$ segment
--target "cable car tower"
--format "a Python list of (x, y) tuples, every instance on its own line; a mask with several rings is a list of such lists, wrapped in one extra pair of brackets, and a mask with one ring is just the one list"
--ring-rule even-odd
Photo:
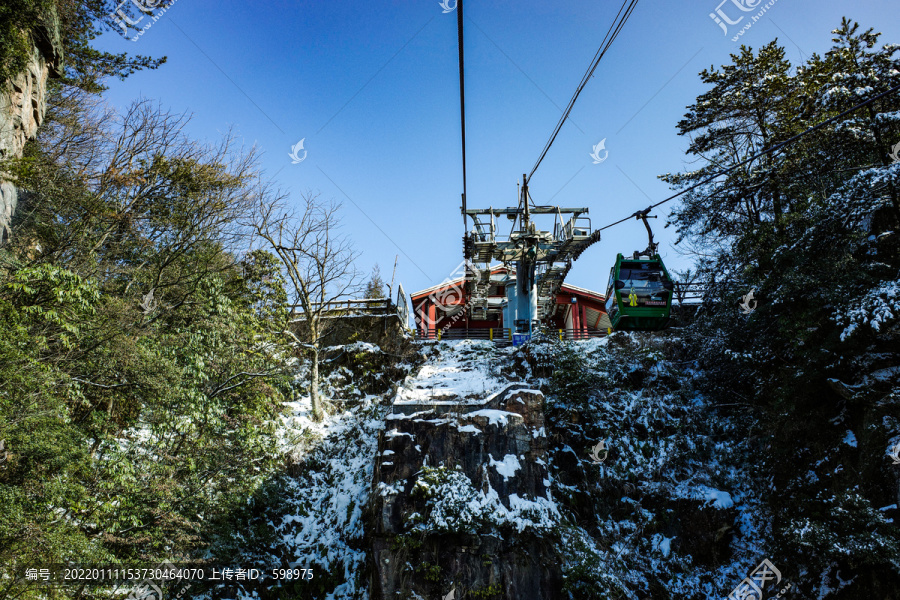
[[(461, 210), (464, 222), (463, 248), (467, 266), (465, 289), (470, 316), (476, 319), (487, 317), (491, 281), (491, 263), (500, 260), (507, 268), (507, 273), (515, 272), (515, 279), (507, 275), (503, 282), (506, 293), (503, 314), (505, 324), (514, 324), (518, 333), (531, 333), (539, 321), (552, 315), (556, 307), (556, 295), (573, 263), (586, 248), (600, 240), (600, 230), (592, 231), (587, 207), (571, 208), (534, 205), (528, 190), (528, 183), (552, 145), (598, 65), (630, 16), (638, 0), (626, 0), (609, 29), (580, 83), (531, 172), (523, 176), (517, 207), (477, 209), (468, 209), (466, 203), (466, 145), (463, 24), (463, 0), (458, 0), (457, 5), (463, 186)], [(552, 215), (554, 222), (552, 230), (539, 229), (533, 218), (538, 215)], [(499, 233), (500, 225), (497, 221), (499, 216), (505, 216), (513, 222), (510, 233), (504, 237)]]
[[(572, 264), (586, 248), (600, 239), (599, 231), (592, 233), (588, 207), (570, 208), (534, 205), (528, 190), (527, 179), (524, 175), (517, 207), (476, 209), (463, 208), (464, 216), (473, 220), (463, 239), (464, 256), (473, 275), (466, 277), (466, 290), (472, 318), (487, 313), (491, 264), (495, 261), (502, 262), (515, 277), (507, 276), (503, 282), (506, 288), (504, 323), (514, 324), (517, 333), (531, 333), (539, 321), (551, 315), (555, 307), (555, 296)], [(539, 229), (534, 219), (535, 215), (552, 215), (554, 222), (552, 231)], [(502, 215), (513, 222), (508, 235), (501, 235)]]

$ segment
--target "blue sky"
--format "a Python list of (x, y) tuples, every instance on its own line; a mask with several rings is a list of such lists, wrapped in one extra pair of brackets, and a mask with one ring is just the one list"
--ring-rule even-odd
[[(456, 13), (444, 14), (438, 0), (395, 0), (387, 2), (179, 0), (134, 43), (109, 32), (98, 41), (105, 49), (169, 57), (163, 68), (111, 83), (106, 99), (119, 108), (139, 97), (155, 99), (173, 111), (194, 114), (187, 131), (197, 139), (214, 141), (232, 126), (246, 144), (260, 147), (266, 174), (295, 197), (308, 190), (343, 202), (344, 230), (362, 253), (359, 267), (367, 272), (377, 262), (388, 281), (398, 253), (397, 279), (411, 292), (440, 282), (461, 260), (462, 217), (458, 213), (462, 188), (459, 124)], [(742, 43), (756, 48), (778, 37), (793, 64), (830, 47), (830, 33), (845, 15), (883, 32), (881, 43), (900, 42), (900, 5), (894, 0), (872, 0), (850, 4), (833, 0), (779, 0), (735, 43), (731, 38), (749, 19), (729, 28), (728, 36), (710, 17), (721, 0), (642, 0), (580, 97), (569, 120), (530, 184), (535, 203), (588, 207), (594, 228), (616, 221), (672, 193), (656, 176), (691, 168), (684, 153), (688, 141), (676, 134), (676, 123), (703, 88), (696, 74), (703, 68), (728, 63)], [(555, 1), (465, 2), (468, 207), (515, 206), (517, 180), (529, 172), (619, 8), (620, 2)], [(579, 259), (566, 281), (602, 292), (615, 254), (645, 248), (647, 236), (638, 220), (614, 227)], [(672, 246), (673, 234), (662, 226), (671, 204), (660, 207), (655, 229), (669, 268), (684, 269), (691, 263)], [(607, 160), (593, 165), (591, 147), (606, 138)], [(304, 138), (305, 161), (292, 165), (288, 152)], [(744, 14), (729, 0), (720, 8), (732, 21)]]

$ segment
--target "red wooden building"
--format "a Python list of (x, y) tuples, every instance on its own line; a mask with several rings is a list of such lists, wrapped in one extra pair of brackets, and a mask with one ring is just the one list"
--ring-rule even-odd
[[(505, 267), (498, 266), (491, 269), (489, 282), (478, 282), (484, 291), (480, 299), (471, 299), (467, 293), (463, 276), (446, 280), (440, 284), (412, 294), (411, 298), (417, 332), (422, 337), (451, 336), (473, 330), (493, 330), (492, 334), (506, 337), (516, 324), (504, 322), (505, 307), (507, 302), (506, 287), (510, 284), (511, 274)], [(564, 283), (559, 289), (549, 311), (540, 320), (542, 325), (555, 330), (562, 330), (566, 337), (578, 339), (606, 331), (610, 324), (604, 307), (605, 299), (603, 294)]]

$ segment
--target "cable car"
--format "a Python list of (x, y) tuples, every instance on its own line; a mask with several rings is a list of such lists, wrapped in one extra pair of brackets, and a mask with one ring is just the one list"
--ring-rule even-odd
[(674, 283), (656, 249), (652, 232), (647, 221), (649, 209), (637, 212), (634, 216), (643, 221), (647, 229), (650, 241), (648, 248), (642, 253), (637, 251), (629, 259), (619, 253), (611, 272), (606, 297), (606, 310), (613, 330), (644, 331), (654, 331), (666, 328), (670, 320), (672, 299), (674, 292)]

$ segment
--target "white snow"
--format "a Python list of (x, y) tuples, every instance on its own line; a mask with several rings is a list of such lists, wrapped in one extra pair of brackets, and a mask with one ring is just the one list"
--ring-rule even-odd
[[(368, 500), (377, 449), (378, 432), (384, 428), (383, 410), (378, 404), (378, 396), (368, 396), (355, 409), (327, 416), (320, 423), (312, 420), (308, 397), (286, 404), (291, 411), (282, 420), (278, 433), (281, 444), (297, 462), (307, 455), (315, 455), (317, 466), (289, 479), (285, 493), (290, 511), (282, 515), (280, 522), (273, 523), (282, 552), (286, 552), (290, 558), (290, 566), (326, 570), (343, 577), (325, 598), (332, 600), (358, 597), (366, 591), (358, 588), (358, 574), (365, 567), (366, 553), (360, 546), (363, 535), (363, 509)], [(384, 486), (377, 491), (383, 494), (397, 491)], [(387, 449), (385, 457), (393, 453)]]
[(412, 438), (413, 437), (410, 433), (404, 432), (400, 432), (396, 429), (393, 429), (385, 433), (385, 438), (392, 439), (396, 437), (400, 437), (405, 436)]
[(426, 522), (417, 524), (416, 528), (427, 531), (454, 532), (478, 532), (511, 525), (518, 533), (528, 529), (537, 530), (547, 530), (556, 526), (560, 517), (557, 506), (551, 499), (539, 497), (532, 500), (511, 493), (508, 498), (509, 508), (505, 507), (496, 491), (488, 485), (487, 492), (476, 488), (465, 474), (442, 467), (433, 472), (439, 474), (438, 483), (430, 484), (421, 478), (414, 484), (417, 491), (426, 495), (430, 511)]
[(857, 447), (858, 443), (856, 437), (852, 431), (848, 430), (842, 442), (852, 447)]
[(878, 333), (884, 327), (900, 318), (900, 283), (893, 281), (887, 281), (870, 290), (861, 298), (854, 299), (844, 310), (839, 312), (838, 323), (845, 326), (840, 338), (843, 342), (862, 327), (868, 327)]
[(498, 391), (505, 385), (505, 381), (495, 376), (491, 371), (492, 357), (511, 350), (498, 348), (492, 342), (480, 340), (461, 340), (450, 342), (443, 342), (434, 346), (435, 350), (416, 374), (407, 378), (398, 391), (394, 400), (394, 404), (440, 403), (457, 404), (482, 403), (489, 396)]
[(663, 535), (658, 533), (653, 536), (651, 543), (654, 549), (659, 550), (664, 557), (669, 557), (671, 550), (671, 543), (674, 538), (675, 537), (669, 538)]
[(499, 425), (504, 428), (508, 423), (508, 419), (510, 416), (521, 417), (516, 413), (492, 409), (483, 409), (481, 410), (467, 413), (467, 416), (472, 417), (478, 416), (487, 418), (490, 425)]
[(462, 433), (481, 433), (481, 430), (474, 425), (468, 424), (469, 425), (459, 426), (458, 431)]
[(694, 488), (694, 497), (705, 501), (712, 504), (716, 509), (726, 509), (730, 508), (734, 505), (734, 501), (729, 493), (702, 485), (699, 485)]
[(422, 410), (409, 415), (401, 413), (397, 413), (391, 414), (385, 417), (386, 420), (395, 420), (414, 419), (419, 416), (432, 413), (430, 410)]
[(494, 467), (497, 471), (503, 477), (505, 481), (514, 476), (516, 471), (521, 468), (518, 458), (515, 455), (507, 454), (502, 461), (495, 461), (491, 456), (489, 462), (490, 466)]

